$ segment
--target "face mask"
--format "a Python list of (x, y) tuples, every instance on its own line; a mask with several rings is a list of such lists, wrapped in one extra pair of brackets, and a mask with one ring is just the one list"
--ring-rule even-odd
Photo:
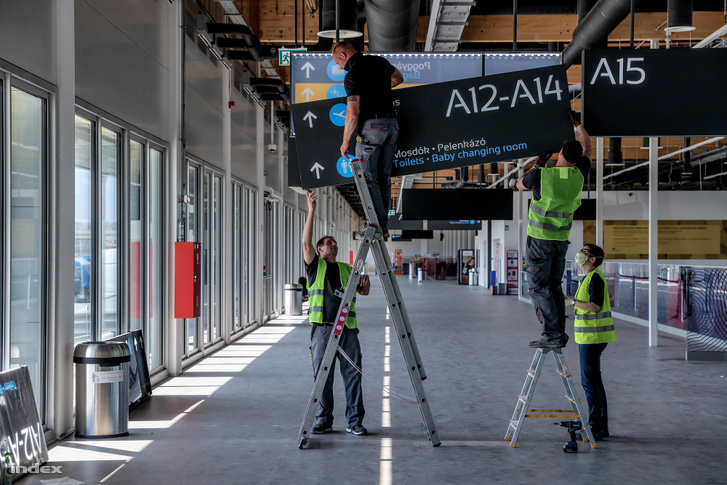
[(583, 252), (578, 252), (575, 257), (575, 264), (579, 266), (582, 266), (587, 262), (588, 258)]

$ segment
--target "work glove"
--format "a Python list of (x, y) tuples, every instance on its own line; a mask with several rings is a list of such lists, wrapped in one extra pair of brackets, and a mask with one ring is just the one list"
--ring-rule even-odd
[(581, 124), (580, 119), (580, 114), (574, 111), (575, 110), (570, 110), (570, 115), (574, 126), (577, 127)]
[(545, 167), (547, 163), (552, 155), (552, 153), (550, 152), (544, 152), (539, 155), (539, 156), (535, 163), (540, 167)]

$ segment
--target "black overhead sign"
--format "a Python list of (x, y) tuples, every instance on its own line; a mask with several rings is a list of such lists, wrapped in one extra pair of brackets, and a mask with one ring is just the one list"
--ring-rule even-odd
[[(394, 98), (400, 130), (392, 175), (411, 174), (533, 156), (545, 151), (557, 152), (565, 139), (574, 138), (569, 111), (569, 98), (565, 66), (554, 66), (510, 73), (395, 90)], [(309, 188), (351, 183), (352, 172), (347, 159), (340, 156), (340, 150), (346, 107), (345, 97), (291, 105), (296, 132), (296, 140), (302, 187)], [(352, 141), (349, 156), (353, 158), (355, 136)]]
[(433, 230), (482, 230), (482, 225), (481, 221), (472, 219), (466, 219), (464, 220), (428, 220), (427, 225), (428, 229)]
[(437, 220), (457, 219), (486, 220), (513, 220), (513, 190), (503, 189), (404, 189), (402, 196), (402, 219), (424, 219)]
[(635, 137), (650, 136), (706, 136), (727, 134), (727, 49), (670, 49), (666, 50), (630, 49), (584, 51), (583, 56), (582, 83), (583, 103), (582, 108), (584, 125), (591, 136)]

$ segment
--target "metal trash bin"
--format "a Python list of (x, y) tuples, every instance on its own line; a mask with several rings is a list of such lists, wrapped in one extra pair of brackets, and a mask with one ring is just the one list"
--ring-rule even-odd
[(302, 302), (303, 286), (299, 284), (286, 284), (284, 287), (284, 305), (287, 315), (302, 315)]
[(76, 399), (75, 436), (82, 438), (108, 438), (128, 435), (129, 399), (129, 375), (130, 349), (126, 343), (108, 342), (84, 342), (75, 347), (73, 359), (76, 377)]

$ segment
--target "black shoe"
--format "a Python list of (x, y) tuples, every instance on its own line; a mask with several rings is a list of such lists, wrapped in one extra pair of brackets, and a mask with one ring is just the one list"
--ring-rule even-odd
[(310, 432), (313, 434), (323, 434), (327, 433), (332, 432), (332, 425), (328, 424), (319, 424), (321, 423), (314, 425)]
[(367, 429), (361, 425), (359, 424), (357, 425), (352, 426), (354, 427), (347, 427), (346, 430), (349, 433), (360, 436), (362, 435), (366, 435), (367, 433)]
[(549, 339), (544, 337), (540, 339), (529, 343), (529, 347), (534, 348), (565, 348), (567, 339), (557, 338), (559, 339)]
[(604, 432), (601, 430), (592, 430), (593, 437), (595, 441), (603, 441), (603, 440), (605, 436)]
[(390, 236), (388, 229), (385, 225), (383, 228), (382, 226), (382, 231), (383, 239), (386, 241), (388, 241)]
[(603, 428), (602, 431), (604, 437), (609, 437), (610, 435), (608, 428)]

